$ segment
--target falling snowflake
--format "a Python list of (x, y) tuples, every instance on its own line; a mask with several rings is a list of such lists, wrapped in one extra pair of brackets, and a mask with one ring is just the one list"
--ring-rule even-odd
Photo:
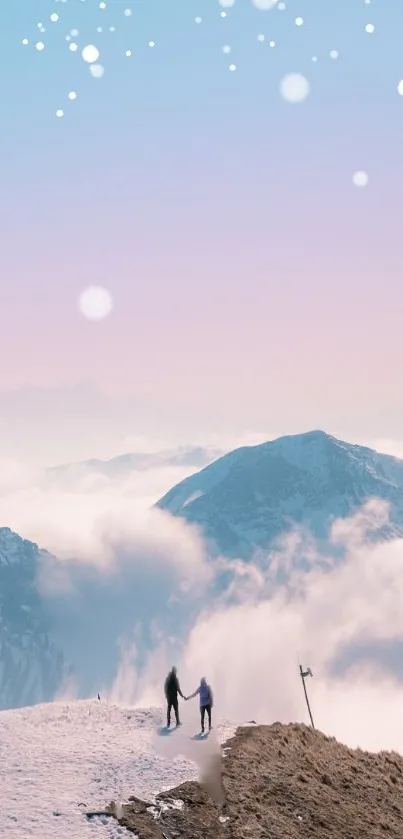
[(304, 22), (303, 18), (299, 16), (297, 18), (296, 16), (295, 22), (296, 26), (302, 26)]
[(90, 63), (94, 63), (98, 60), (100, 53), (96, 46), (91, 44), (84, 47), (82, 51), (82, 57), (85, 62)]
[(104, 69), (103, 65), (97, 64), (91, 64), (89, 68), (91, 75), (95, 78), (102, 78), (104, 74)]
[(277, 5), (278, 0), (251, 0), (252, 4), (258, 9), (263, 11), (272, 9), (273, 8)]
[(352, 177), (353, 184), (358, 187), (362, 188), (367, 186), (369, 181), (369, 177), (367, 172), (363, 170), (357, 170)]
[(302, 74), (296, 73), (291, 73), (284, 76), (280, 83), (280, 88), (279, 86), (280, 93), (284, 100), (290, 103), (301, 103), (307, 98), (310, 92), (310, 86), (308, 80)]
[(365, 31), (369, 34), (373, 34), (375, 30), (375, 26), (371, 23), (368, 23), (365, 27)]

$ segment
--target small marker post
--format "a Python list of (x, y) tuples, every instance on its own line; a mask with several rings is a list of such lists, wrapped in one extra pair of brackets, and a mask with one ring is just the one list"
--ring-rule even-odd
[(310, 706), (307, 692), (305, 682), (305, 680), (308, 676), (313, 677), (313, 674), (310, 668), (304, 671), (301, 665), (299, 665), (300, 673), (304, 691), (307, 706), (312, 728), (315, 728), (312, 715)]

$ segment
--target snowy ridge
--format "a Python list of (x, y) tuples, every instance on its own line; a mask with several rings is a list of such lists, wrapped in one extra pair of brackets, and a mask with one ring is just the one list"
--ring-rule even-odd
[(50, 629), (44, 616), (41, 600), (37, 590), (36, 579), (41, 552), (34, 543), (24, 540), (7, 528), (0, 528), (0, 710), (27, 705), (53, 699), (67, 673), (67, 668), (63, 655), (51, 641)]
[(390, 505), (390, 524), (378, 533), (380, 539), (403, 535), (403, 461), (358, 445), (346, 443), (318, 430), (303, 434), (284, 437), (260, 445), (244, 447), (231, 452), (175, 486), (157, 503), (158, 507), (198, 525), (208, 540), (212, 550), (231, 557), (246, 558), (252, 556), (255, 551), (268, 548), (273, 541), (288, 530), (292, 524), (304, 524), (316, 537), (325, 538), (334, 519), (348, 517), (371, 498), (379, 498)]
[[(153, 748), (155, 733), (163, 718), (162, 710), (154, 708), (138, 710), (110, 705), (96, 700), (71, 703), (54, 703), (0, 713), (1, 762), (8, 770), (2, 773), (2, 807), (0, 813), (0, 835), (8, 839), (85, 839), (90, 836), (105, 839), (129, 836), (133, 839), (133, 834), (124, 830), (112, 819), (102, 816), (88, 820), (83, 811), (102, 812), (111, 800), (124, 804), (132, 794), (146, 801), (153, 801), (156, 795), (185, 781), (198, 779), (195, 763), (179, 756), (174, 760), (161, 757)], [(218, 741), (222, 742), (232, 736), (237, 726), (224, 721), (217, 728)], [(180, 732), (189, 733), (184, 725)]]

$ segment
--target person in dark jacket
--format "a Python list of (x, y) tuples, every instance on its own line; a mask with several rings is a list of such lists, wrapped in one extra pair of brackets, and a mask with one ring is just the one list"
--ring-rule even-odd
[(181, 690), (177, 674), (177, 669), (173, 666), (165, 681), (165, 695), (167, 702), (167, 727), (170, 728), (171, 718), (171, 711), (174, 710), (177, 727), (181, 724), (179, 718), (178, 697), (178, 693), (183, 699), (185, 698)]

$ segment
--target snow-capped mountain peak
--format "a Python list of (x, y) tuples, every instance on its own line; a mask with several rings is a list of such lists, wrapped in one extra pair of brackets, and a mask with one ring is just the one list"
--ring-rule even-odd
[(380, 534), (385, 537), (403, 534), (403, 461), (377, 452), (369, 448), (341, 441), (319, 429), (307, 433), (283, 437), (257, 445), (239, 448), (222, 457), (170, 490), (158, 503), (158, 507), (199, 526), (209, 541), (212, 550), (229, 556), (248, 557), (256, 550), (268, 548), (275, 538), (289, 529), (291, 523), (304, 523), (316, 536), (325, 537), (332, 520), (350, 515), (369, 499), (376, 497), (390, 504), (391, 524)]
[(23, 539), (6, 526), (0, 529), (0, 566), (23, 565), (27, 567), (35, 563), (35, 554), (37, 550), (37, 546), (33, 543)]

